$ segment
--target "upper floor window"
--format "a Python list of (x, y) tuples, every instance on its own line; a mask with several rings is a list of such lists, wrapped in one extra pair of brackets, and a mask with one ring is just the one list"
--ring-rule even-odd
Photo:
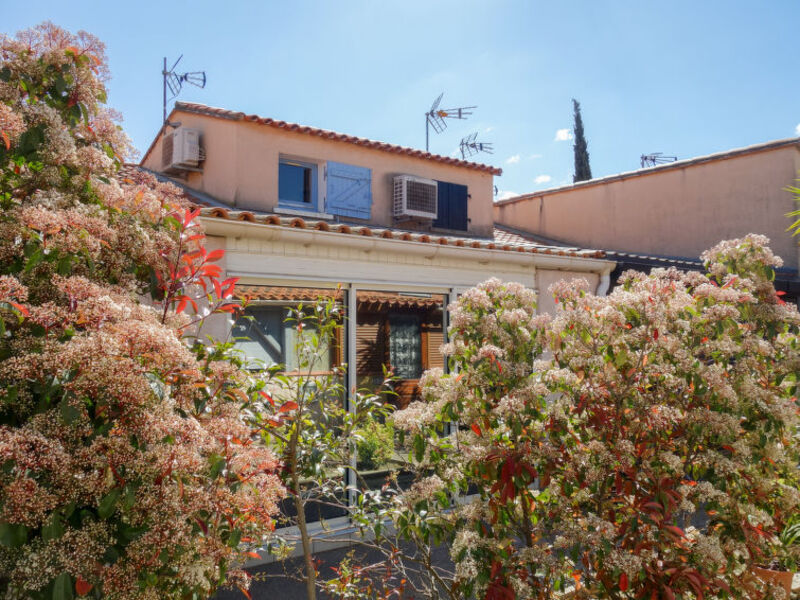
[(279, 164), (279, 176), (278, 180), (279, 190), (279, 205), (315, 211), (318, 209), (318, 200), (317, 181), (318, 173), (316, 164), (312, 163), (282, 158)]

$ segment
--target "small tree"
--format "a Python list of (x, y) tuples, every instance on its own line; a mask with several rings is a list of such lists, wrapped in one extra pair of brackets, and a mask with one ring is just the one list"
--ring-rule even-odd
[(578, 182), (592, 179), (587, 143), (585, 138), (579, 102), (573, 98), (574, 120), (574, 126), (573, 130), (574, 136), (574, 171), (573, 182)]
[[(207, 252), (196, 217), (175, 189), (142, 175), (119, 181), (117, 171), (130, 146), (105, 103), (103, 43), (82, 31), (76, 37), (49, 23), (11, 37), (0, 37), (0, 335), (0, 589), (5, 597), (30, 598), (205, 598), (226, 581), (248, 587), (245, 572), (231, 568), (245, 559), (246, 543), (262, 544), (274, 525), (271, 516), (282, 493), (273, 455), (254, 434), (242, 411), (252, 405), (249, 376), (228, 359), (224, 346), (184, 343), (185, 332), (203, 321), (197, 302), (206, 302), (208, 312), (231, 312), (234, 280), (220, 280), (219, 251)], [(153, 298), (147, 305), (137, 300), (147, 294)]]
[[(276, 365), (263, 373), (264, 377), (258, 387), (260, 406), (257, 414), (264, 442), (275, 449), (283, 464), (281, 478), (291, 498), (281, 521), (283, 526), (292, 525), (297, 528), (304, 564), (300, 578), (306, 583), (306, 595), (309, 600), (315, 599), (319, 584), (314, 549), (314, 540), (329, 537), (332, 533), (319, 513), (328, 508), (342, 516), (359, 512), (359, 506), (351, 506), (351, 500), (364, 489), (364, 482), (359, 480), (353, 461), (356, 444), (364, 435), (365, 428), (385, 419), (388, 413), (384, 398), (376, 394), (351, 390), (348, 407), (343, 382), (346, 377), (346, 365), (334, 366), (330, 372), (325, 372), (343, 317), (341, 305), (333, 298), (321, 299), (312, 303), (300, 303), (291, 309), (288, 322), (297, 332), (295, 347), (286, 349), (293, 354), (294, 373), (286, 373), (283, 365)], [(277, 552), (282, 555), (296, 541), (284, 534)], [(321, 527), (315, 531), (306, 515), (320, 515)]]

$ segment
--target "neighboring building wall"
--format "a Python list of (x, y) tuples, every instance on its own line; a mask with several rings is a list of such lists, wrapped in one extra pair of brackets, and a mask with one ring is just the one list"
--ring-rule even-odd
[[(266, 212), (274, 211), (278, 204), (278, 180), (279, 158), (284, 156), (321, 162), (334, 161), (369, 168), (372, 172), (372, 207), (370, 223), (386, 227), (392, 227), (392, 180), (395, 175), (406, 174), (468, 186), (468, 234), (487, 237), (492, 235), (493, 175), (487, 172), (365, 147), (306, 134), (294, 133), (251, 122), (237, 121), (178, 111), (170, 116), (171, 121), (179, 121), (182, 127), (199, 129), (202, 133), (202, 142), (206, 155), (202, 173), (189, 173), (186, 182), (190, 186), (236, 208)], [(162, 141), (160, 137), (144, 160), (143, 166), (155, 171), (161, 171)], [(324, 186), (321, 180), (318, 189), (323, 190)]]
[(648, 172), (624, 174), (554, 190), (547, 190), (495, 203), (495, 221), (545, 237), (585, 247), (668, 256), (695, 257), (721, 240), (739, 237), (751, 232), (767, 235), (771, 240), (771, 248), (784, 259), (785, 266), (798, 269), (798, 240), (785, 231), (790, 222), (784, 215), (796, 207), (790, 194), (782, 189), (797, 179), (800, 168), (800, 142), (796, 141), (776, 148), (749, 152), (723, 159), (714, 159), (677, 168), (657, 168)]

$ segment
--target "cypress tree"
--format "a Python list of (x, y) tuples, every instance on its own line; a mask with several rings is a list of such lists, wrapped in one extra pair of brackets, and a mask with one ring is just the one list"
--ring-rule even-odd
[(586, 139), (585, 140), (579, 101), (572, 99), (574, 111), (574, 171), (573, 181), (578, 182), (588, 180), (592, 178)]

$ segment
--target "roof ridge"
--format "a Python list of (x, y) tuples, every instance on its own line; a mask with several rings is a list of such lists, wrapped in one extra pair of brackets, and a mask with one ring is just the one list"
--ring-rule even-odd
[[(493, 175), (502, 175), (502, 169), (487, 164), (468, 161), (395, 144), (337, 132), (330, 130), (261, 116), (198, 103), (176, 101), (172, 112), (181, 111), (230, 120), (252, 122), (302, 134), (313, 135), (336, 141), (350, 143), (383, 151), (406, 155), (426, 160), (431, 160), (459, 167), (472, 169), (487, 172)], [(139, 163), (142, 164), (154, 147), (160, 131)]]

